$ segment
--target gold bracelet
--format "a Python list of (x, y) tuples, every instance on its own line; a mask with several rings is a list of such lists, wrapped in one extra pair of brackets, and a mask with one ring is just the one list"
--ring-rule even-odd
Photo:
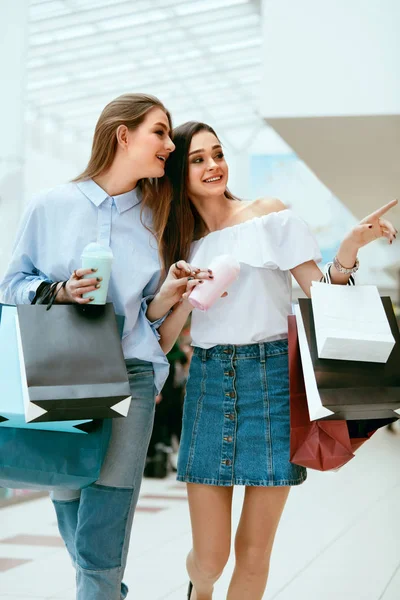
[(352, 268), (346, 268), (342, 265), (341, 264), (338, 259), (336, 255), (333, 260), (333, 263), (337, 271), (338, 271), (343, 274), (350, 275), (356, 273), (359, 268), (359, 262), (358, 258), (356, 258), (356, 262)]

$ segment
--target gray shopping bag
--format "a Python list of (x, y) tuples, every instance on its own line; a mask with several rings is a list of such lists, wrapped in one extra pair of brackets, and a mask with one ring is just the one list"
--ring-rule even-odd
[(18, 316), (18, 331), (25, 409), (26, 422), (105, 418), (127, 416), (131, 400), (130, 389), (116, 318), (112, 303), (102, 306), (84, 306), (77, 304), (53, 305), (49, 311), (45, 305), (21, 305), (17, 306)]
[(18, 428), (46, 430), (83, 434), (87, 434), (91, 429), (93, 424), (93, 420), (81, 420), (59, 421), (26, 423), (21, 377), (20, 363), (18, 353), (16, 320), (17, 322), (17, 307), (0, 304), (0, 421), (0, 428)]

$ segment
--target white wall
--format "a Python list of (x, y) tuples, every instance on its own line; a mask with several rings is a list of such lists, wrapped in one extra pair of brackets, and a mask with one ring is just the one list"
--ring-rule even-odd
[[(18, 224), (26, 204), (36, 193), (72, 179), (84, 169), (88, 158), (87, 149), (78, 143), (63, 144), (60, 140), (55, 145), (55, 140), (47, 138), (43, 133), (39, 141), (33, 146), (29, 134), (25, 152), (25, 158), (23, 171), (16, 173), (9, 173), (8, 177), (2, 180), (0, 204), (0, 221), (3, 230), (8, 233), (1, 236), (0, 247), (0, 278), (2, 277), (9, 261), (15, 237)], [(18, 197), (15, 197), (15, 191), (18, 185), (19, 192)], [(19, 181), (22, 177), (23, 181)]]
[(81, 162), (75, 158), (72, 151), (68, 158), (61, 158), (50, 155), (42, 151), (35, 149), (30, 149), (28, 152), (29, 157), (26, 162), (25, 173), (25, 193), (24, 197), (25, 203), (29, 201), (32, 196), (43, 190), (53, 187), (61, 183), (67, 182), (77, 176), (85, 168), (86, 163)]
[(24, 129), (23, 125), (25, 72), (28, 22), (28, 0), (22, 0), (18, 2), (0, 2), (0, 24), (2, 24), (0, 36), (0, 84), (1, 88), (0, 101), (0, 257), (0, 275), (8, 254), (8, 249), (11, 243), (21, 206), (23, 193), (24, 165)]
[(400, 19), (400, 0), (335, 0), (330, 2), (321, 0), (263, 0), (262, 6), (263, 22), (263, 80), (260, 106), (262, 115), (270, 118), (297, 116), (395, 114), (400, 112), (399, 41)]

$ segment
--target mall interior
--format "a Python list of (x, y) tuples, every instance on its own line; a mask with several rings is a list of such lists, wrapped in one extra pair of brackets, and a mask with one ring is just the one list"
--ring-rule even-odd
[[(229, 188), (239, 199), (278, 198), (309, 224), (320, 248), (323, 265), (332, 260), (344, 236), (362, 219), (400, 195), (400, 97), (399, 56), (400, 1), (396, 0), (128, 0), (0, 0), (0, 76), (0, 280), (7, 270), (21, 216), (35, 194), (75, 178), (88, 163), (95, 124), (104, 106), (122, 93), (142, 92), (158, 96), (171, 113), (174, 126), (193, 120), (211, 124), (220, 138), (229, 167)], [(347, 465), (328, 472), (309, 469), (306, 483), (292, 489), (277, 532), (264, 600), (400, 600), (400, 525), (396, 515), (400, 504), (400, 424), (396, 422), (380, 428)], [(156, 420), (134, 520), (124, 580), (129, 587), (129, 598), (140, 600), (177, 600), (187, 598), (186, 556), (192, 542), (186, 486), (175, 478), (183, 404), (191, 354), (190, 328), (187, 322), (170, 356), (173, 385), (157, 397)], [(75, 571), (60, 535), (54, 510), (47, 491), (0, 487), (0, 600), (75, 600)], [(389, 296), (397, 319), (400, 324), (400, 241), (390, 242), (384, 237), (360, 249), (356, 284), (377, 286), (381, 296)], [(227, 567), (215, 586), (213, 599), (225, 600), (234, 565), (233, 546)], [(241, 485), (233, 493), (232, 523), (238, 525), (245, 491)], [(386, 216), (400, 230), (400, 206), (394, 206)], [(293, 278), (293, 304), (305, 294)], [(0, 441), (0, 480), (6, 450)]]

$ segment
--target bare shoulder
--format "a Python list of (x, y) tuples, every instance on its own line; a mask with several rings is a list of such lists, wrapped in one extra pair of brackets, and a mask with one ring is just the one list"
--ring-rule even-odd
[(252, 206), (255, 216), (263, 216), (272, 213), (281, 211), (287, 209), (287, 206), (280, 200), (276, 198), (260, 198), (253, 201)]

